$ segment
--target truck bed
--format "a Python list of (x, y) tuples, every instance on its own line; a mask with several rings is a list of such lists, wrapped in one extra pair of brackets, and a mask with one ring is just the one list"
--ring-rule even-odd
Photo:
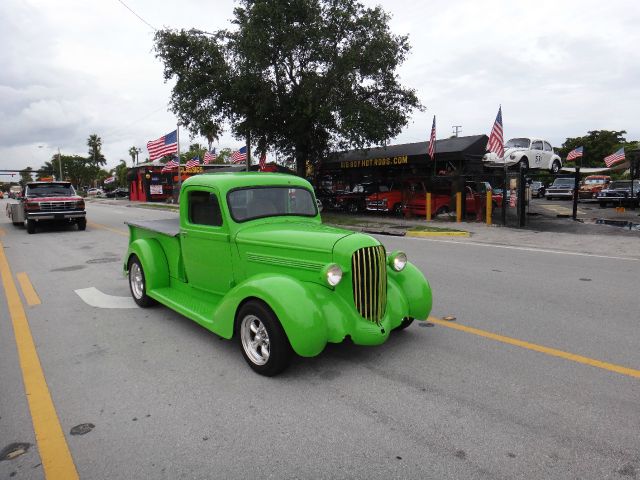
[(136, 227), (174, 237), (178, 236), (180, 232), (180, 225), (179, 218), (171, 218), (173, 219), (151, 220), (147, 221), (125, 222), (125, 224)]

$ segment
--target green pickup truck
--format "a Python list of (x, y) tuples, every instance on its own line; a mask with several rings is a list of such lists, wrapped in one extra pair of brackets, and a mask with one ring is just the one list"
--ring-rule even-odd
[(133, 298), (140, 307), (149, 307), (158, 301), (225, 339), (237, 338), (244, 358), (252, 369), (262, 375), (275, 376), (287, 366), (293, 353), (306, 357), (319, 355), (328, 342), (338, 343), (348, 338), (358, 345), (379, 345), (387, 339), (391, 331), (405, 328), (415, 319), (426, 320), (432, 305), (431, 288), (421, 272), (407, 260), (403, 252), (387, 253), (379, 241), (371, 236), (322, 225), (311, 185), (305, 180), (294, 176), (270, 173), (219, 173), (193, 176), (184, 182), (181, 190), (179, 219), (129, 222), (130, 239), (124, 265)]

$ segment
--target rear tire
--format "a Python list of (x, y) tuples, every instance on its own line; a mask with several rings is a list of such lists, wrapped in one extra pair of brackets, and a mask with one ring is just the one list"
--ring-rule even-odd
[(146, 308), (156, 304), (157, 302), (146, 294), (146, 281), (144, 271), (140, 261), (136, 255), (133, 255), (129, 261), (128, 268), (129, 285), (132, 296), (137, 305), (143, 308)]
[(31, 219), (28, 219), (27, 222), (26, 227), (27, 225), (27, 232), (30, 234), (34, 234), (36, 231), (36, 221)]
[(439, 208), (435, 213), (436, 216), (449, 213), (449, 207), (445, 206), (443, 206)]
[(256, 373), (266, 376), (274, 376), (280, 373), (289, 365), (292, 353), (292, 349), (285, 332), (277, 317), (267, 305), (257, 300), (252, 300), (243, 305), (239, 311), (237, 318), (237, 330), (240, 349), (245, 360)]

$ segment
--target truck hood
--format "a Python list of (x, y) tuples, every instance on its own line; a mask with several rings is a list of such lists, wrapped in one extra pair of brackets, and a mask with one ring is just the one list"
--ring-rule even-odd
[(293, 248), (298, 252), (305, 251), (323, 254), (331, 254), (334, 246), (339, 240), (354, 233), (354, 232), (324, 225), (319, 223), (303, 222), (298, 223), (290, 222), (280, 222), (276, 223), (262, 223), (249, 226), (239, 231), (236, 236), (237, 245), (250, 245), (280, 248), (286, 251)]
[(79, 196), (44, 196), (42, 197), (27, 197), (26, 199), (30, 202), (50, 202), (71, 201), (80, 201), (84, 199)]

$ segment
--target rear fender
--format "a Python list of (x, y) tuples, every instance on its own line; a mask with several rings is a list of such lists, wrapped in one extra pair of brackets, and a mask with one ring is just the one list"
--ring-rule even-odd
[(130, 244), (127, 254), (125, 267), (125, 273), (128, 269), (128, 265), (132, 255), (136, 255), (139, 259), (142, 265), (145, 274), (146, 288), (147, 292), (160, 288), (167, 287), (170, 285), (168, 262), (164, 251), (158, 240), (151, 238), (143, 238), (136, 240)]

